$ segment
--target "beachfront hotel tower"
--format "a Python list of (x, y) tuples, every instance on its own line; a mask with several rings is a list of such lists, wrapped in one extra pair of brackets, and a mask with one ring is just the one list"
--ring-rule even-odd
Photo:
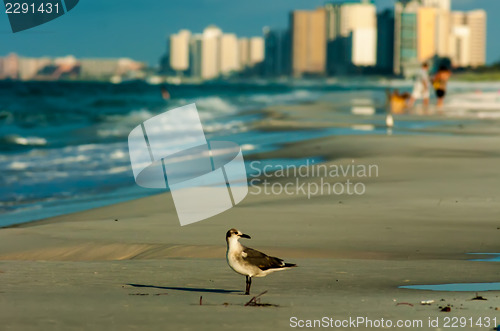
[(389, 74), (393, 73), (394, 51), (394, 13), (391, 9), (387, 9), (377, 14), (377, 53), (376, 57), (377, 61), (377, 67), (380, 73)]
[(451, 25), (450, 55), (454, 66), (464, 67), (468, 66), (477, 67), (485, 64), (486, 60), (486, 12), (483, 10), (476, 10), (468, 12), (452, 12)]
[(265, 51), (265, 46), (264, 39), (261, 37), (251, 37), (249, 40), (249, 59), (248, 57), (250, 67), (253, 67), (260, 63), (264, 61)]
[(458, 67), (467, 67), (471, 62), (471, 36), (470, 29), (464, 22), (464, 13), (453, 13), (451, 16), (452, 22), (452, 26), (450, 42), (450, 55), (451, 61), (453, 66)]
[(171, 68), (177, 72), (185, 72), (189, 67), (189, 47), (191, 36), (191, 32), (188, 30), (181, 30), (176, 34), (170, 35), (169, 42), (169, 52), (170, 64)]
[(191, 77), (197, 78), (201, 78), (202, 73), (201, 69), (202, 67), (202, 59), (203, 53), (202, 55), (203, 35), (201, 34), (194, 34), (191, 39), (190, 42), (189, 55), (190, 53), (189, 60), (189, 73)]
[(292, 72), (293, 76), (298, 77), (305, 75), (309, 75), (322, 76), (326, 74), (326, 16), (324, 7), (312, 11), (302, 10), (293, 11), (290, 16), (291, 44), (291, 50)]
[(376, 65), (377, 57), (377, 21), (376, 8), (372, 1), (366, 0), (355, 2), (347, 1), (325, 4), (326, 16), (328, 52), (328, 68), (329, 73), (346, 73), (353, 67), (371, 67)]
[(436, 31), (437, 31), (437, 13), (438, 9), (434, 7), (429, 7), (423, 6), (418, 9), (417, 14), (417, 57), (419, 62), (422, 63), (427, 61), (431, 59), (436, 55), (437, 51), (437, 45), (438, 43)]
[(221, 62), (220, 59), (221, 55), (220, 44), (220, 40), (222, 35), (222, 31), (217, 26), (211, 25), (206, 28), (203, 32), (202, 47), (202, 57), (201, 76), (204, 80), (208, 80), (216, 78), (220, 75)]
[(394, 73), (397, 75), (402, 75), (406, 77), (410, 77), (414, 75), (420, 66), (418, 58), (418, 33), (417, 20), (418, 10), (420, 6), (420, 2), (415, 0), (401, 0), (395, 3), (395, 18), (394, 41)]
[(262, 72), (265, 77), (276, 77), (290, 75), (290, 34), (288, 30), (274, 30), (267, 27), (264, 29), (265, 51), (265, 58), (263, 64)]
[(227, 76), (233, 73), (238, 71), (240, 68), (238, 46), (238, 37), (234, 34), (222, 34), (220, 41), (220, 46), (221, 50), (220, 55), (220, 68), (222, 76)]

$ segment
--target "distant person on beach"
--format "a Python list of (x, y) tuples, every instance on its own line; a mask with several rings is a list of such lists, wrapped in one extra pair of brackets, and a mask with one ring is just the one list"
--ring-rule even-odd
[(169, 92), (165, 86), (162, 86), (161, 89), (161, 94), (163, 99), (165, 100), (169, 100), (171, 97), (170, 93)]
[(440, 108), (443, 106), (446, 93), (447, 83), (451, 75), (451, 71), (445, 66), (440, 66), (439, 70), (438, 71), (435, 75), (433, 81), (433, 87), (434, 87), (437, 98), (437, 107)]
[(430, 92), (430, 80), (428, 70), (429, 68), (427, 63), (423, 63), (417, 74), (413, 88), (413, 91), (410, 99), (408, 103), (408, 107), (413, 107), (415, 101), (419, 99), (423, 99), (423, 105), (427, 108), (429, 104)]

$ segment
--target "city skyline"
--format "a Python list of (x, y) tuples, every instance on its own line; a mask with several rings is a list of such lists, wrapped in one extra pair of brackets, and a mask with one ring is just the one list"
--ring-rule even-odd
[[(427, 62), (435, 68), (441, 65), (442, 61), (450, 61), (453, 67), (476, 67), (485, 65), (486, 33), (487, 14), (484, 10), (462, 11), (451, 11), (450, 0), (399, 0), (394, 8), (377, 13), (375, 5), (369, 0), (359, 0), (329, 3), (313, 10), (295, 10), (290, 13), (289, 27), (285, 30), (268, 29), (264, 34), (266, 53), (260, 48), (264, 62), (254, 73), (262, 77), (278, 77), (289, 76), (298, 77), (313, 76), (320, 77), (353, 74), (394, 74), (408, 78), (414, 76), (423, 62)], [(170, 36), (169, 53), (170, 65), (165, 61), (163, 73), (169, 75), (196, 77), (204, 80), (230, 76), (243, 70), (236, 59), (241, 51), (238, 47), (235, 35), (226, 35), (217, 27), (209, 25), (199, 37), (203, 45), (201, 55), (188, 55), (190, 46), (191, 32), (186, 29)], [(201, 74), (188, 71), (190, 61), (201, 57)], [(235, 64), (230, 70), (221, 70), (220, 65), (227, 62), (233, 57)], [(224, 36), (234, 38), (233, 43), (225, 47)], [(253, 52), (253, 47), (247, 47), (244, 52)], [(288, 37), (279, 37), (280, 33), (288, 33)], [(279, 64), (290, 62), (287, 68)], [(181, 67), (178, 65), (179, 59), (183, 59)], [(378, 45), (377, 36), (383, 41)], [(381, 59), (387, 59), (383, 64)], [(229, 58), (224, 60), (226, 54)]]
[[(435, 69), (444, 63), (453, 67), (478, 67), (485, 64), (487, 14), (484, 10), (462, 11), (452, 11), (450, 0), (399, 0), (393, 9), (387, 9), (378, 13), (372, 0), (354, 0), (350, 1), (327, 2), (324, 6), (311, 10), (295, 10), (289, 13), (289, 28), (280, 30), (267, 28), (263, 29), (263, 36), (238, 37), (235, 33), (224, 31), (215, 25), (209, 25), (201, 32), (182, 29), (168, 37), (166, 53), (160, 61), (159, 71), (151, 68), (146, 73), (138, 69), (144, 65), (128, 67), (122, 59), (78, 60), (72, 55), (64, 59), (13, 57), (0, 58), (0, 77), (26, 79), (110, 79), (115, 82), (132, 79), (151, 78), (155, 72), (160, 75), (155, 80), (169, 77), (178, 81), (204, 81), (223, 78), (264, 77), (322, 77), (355, 74), (376, 74), (414, 77), (422, 62), (427, 62)], [(18, 68), (14, 74), (12, 67)], [(380, 45), (376, 38), (382, 39)]]
[[(116, 6), (118, 1), (99, 3), (93, 0), (79, 4), (79, 8), (68, 15), (43, 26), (22, 33), (12, 34), (8, 26), (8, 20), (6, 14), (0, 24), (2, 31), (0, 35), (0, 55), (6, 55), (11, 52), (30, 57), (74, 55), (78, 57), (129, 57), (156, 66), (160, 57), (164, 54), (169, 35), (184, 29), (195, 31), (201, 31), (210, 24), (215, 24), (224, 31), (230, 31), (240, 37), (250, 37), (262, 34), (262, 28), (268, 26), (275, 28), (287, 28), (289, 11), (302, 9), (311, 10), (323, 5), (326, 1), (277, 0), (270, 3), (260, 0), (256, 2), (235, 4), (226, 0), (189, 0), (182, 3), (168, 4), (158, 3), (148, 0), (141, 3), (142, 7), (134, 9), (132, 3), (120, 2), (121, 6)], [(500, 3), (495, 0), (452, 0), (452, 10), (463, 10), (484, 9), (491, 14), (500, 11)], [(494, 38), (490, 38), (487, 47), (487, 63), (500, 61), (500, 43), (494, 42)], [(394, 0), (374, 0), (378, 12), (394, 6)], [(500, 22), (492, 16), (488, 21), (487, 35), (495, 35), (492, 31), (500, 29)], [(143, 24), (142, 17), (148, 17), (147, 24)], [(88, 20), (88, 15), (92, 15), (91, 25)]]
[(244, 37), (240, 37), (231, 32), (223, 31), (215, 25), (208, 25), (201, 33), (183, 29), (176, 33), (169, 35), (168, 42), (167, 51), (161, 63), (160, 73), (170, 76), (175, 75), (178, 77), (188, 76), (194, 78), (205, 80), (216, 79), (222, 77), (230, 77), (237, 73), (247, 73), (265, 60), (265, 42), (263, 36)]

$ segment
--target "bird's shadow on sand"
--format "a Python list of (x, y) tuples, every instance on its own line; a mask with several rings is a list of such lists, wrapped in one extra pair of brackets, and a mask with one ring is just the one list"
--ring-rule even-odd
[(178, 287), (156, 286), (154, 285), (136, 284), (129, 283), (125, 285), (142, 288), (151, 288), (169, 290), (174, 290), (191, 292), (210, 293), (222, 293), (220, 294), (229, 293), (240, 293), (244, 291), (236, 290), (215, 289), (203, 288), (182, 287)]

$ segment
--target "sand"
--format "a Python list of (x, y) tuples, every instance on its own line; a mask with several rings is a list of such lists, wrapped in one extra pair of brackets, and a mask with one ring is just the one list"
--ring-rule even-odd
[[(471, 300), (476, 293), (422, 291), (397, 288), (404, 285), (499, 282), (498, 263), (468, 261), (473, 257), (466, 253), (500, 253), (500, 159), (498, 122), (463, 119), (450, 119), (450, 126), (432, 129), (440, 134), (384, 136), (376, 135), (329, 137), (288, 145), (278, 151), (253, 155), (248, 160), (315, 158), (321, 156), (325, 165), (377, 165), (379, 174), (371, 177), (300, 177), (300, 183), (335, 183), (348, 181), (365, 184), (365, 194), (340, 195), (264, 194), (261, 187), (250, 187), (250, 194), (235, 208), (204, 221), (183, 227), (179, 225), (171, 197), (168, 193), (0, 230), (0, 330), (221, 330), (232, 329), (253, 330), (290, 329), (292, 321), (331, 318), (341, 320), (363, 316), (372, 320), (422, 320), (423, 330), (443, 330), (446, 317), (496, 318), (500, 325), (500, 291), (478, 293), (489, 300)], [(225, 232), (233, 226), (253, 237), (243, 243), (296, 264), (300, 267), (253, 280), (251, 297), (242, 295), (245, 278), (231, 271), (225, 261)], [(299, 122), (309, 122), (310, 129), (338, 119), (328, 113), (328, 103), (319, 102), (302, 107), (309, 111), (306, 121), (299, 106), (277, 107), (267, 110), (274, 116), (259, 124), (264, 129), (294, 127)], [(244, 306), (252, 296), (266, 291), (260, 302), (271, 306)], [(266, 178), (272, 183), (295, 183), (296, 177)], [(429, 319), (439, 318), (439, 328), (429, 325)], [(439, 307), (451, 305), (451, 312), (441, 312)], [(431, 305), (421, 305), (420, 300), (435, 300)], [(362, 324), (359, 329), (379, 329)], [(396, 122), (409, 117), (396, 117)]]

